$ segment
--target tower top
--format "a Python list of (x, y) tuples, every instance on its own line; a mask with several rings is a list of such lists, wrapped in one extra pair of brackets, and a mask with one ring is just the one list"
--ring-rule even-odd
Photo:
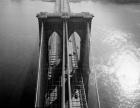
[(58, 13), (70, 13), (70, 11), (69, 0), (56, 0), (55, 7), (55, 11)]

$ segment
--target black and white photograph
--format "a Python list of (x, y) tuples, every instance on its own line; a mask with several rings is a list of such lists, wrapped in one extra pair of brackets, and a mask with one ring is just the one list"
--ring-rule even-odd
[(140, 0), (0, 0), (0, 108), (140, 108)]

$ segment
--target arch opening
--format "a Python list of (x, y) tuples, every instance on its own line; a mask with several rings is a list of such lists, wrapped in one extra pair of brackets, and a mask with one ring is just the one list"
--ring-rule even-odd
[(71, 72), (73, 69), (77, 69), (78, 67), (78, 63), (80, 59), (80, 48), (81, 50), (80, 45), (81, 47), (80, 43), (81, 41), (80, 37), (77, 32), (73, 32), (69, 38), (68, 43), (69, 54), (71, 63), (71, 70), (72, 68)]
[(57, 32), (54, 31), (49, 38), (48, 42), (48, 46), (49, 60), (49, 65), (51, 66), (55, 66), (59, 65), (59, 64), (61, 60), (61, 39)]
[(70, 53), (71, 55), (76, 54), (77, 54), (78, 60), (79, 62), (80, 58), (80, 51), (81, 47), (80, 49), (81, 43), (81, 39), (78, 33), (76, 32), (74, 32), (70, 35), (69, 40), (69, 45)]

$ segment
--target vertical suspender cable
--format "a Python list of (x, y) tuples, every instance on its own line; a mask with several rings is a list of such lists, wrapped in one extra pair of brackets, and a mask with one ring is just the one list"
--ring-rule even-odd
[(71, 93), (71, 89), (70, 78), (70, 63), (69, 65), (70, 62), (69, 53), (68, 40), (68, 30), (67, 21), (66, 23), (66, 37), (67, 51), (67, 67), (68, 81), (68, 88), (69, 102), (69, 108), (72, 108)]
[(41, 84), (42, 83), (41, 80), (41, 73), (42, 75), (41, 70), (41, 69), (42, 56), (44, 55), (42, 55), (43, 49), (43, 40), (44, 36), (43, 31), (43, 22), (41, 26), (42, 27), (41, 30), (41, 35), (40, 33), (41, 38), (40, 36), (41, 40), (39, 51), (39, 62), (38, 66), (39, 64), (38, 69), (37, 83), (36, 97), (35, 103), (35, 107), (38, 108), (36, 107), (41, 107), (42, 106), (42, 102), (41, 89), (42, 89)]
[(95, 84), (97, 96), (98, 106), (98, 108), (101, 108), (100, 98), (99, 94), (98, 85), (96, 72), (95, 70), (95, 76), (94, 74), (95, 78)]
[(62, 70), (62, 108), (65, 108), (65, 21), (63, 21), (63, 57)]

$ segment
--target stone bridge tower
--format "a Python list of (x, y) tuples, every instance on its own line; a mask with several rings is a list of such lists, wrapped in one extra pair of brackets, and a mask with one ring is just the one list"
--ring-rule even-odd
[(91, 21), (93, 17), (93, 15), (84, 12), (80, 13), (71, 13), (70, 10), (69, 1), (67, 0), (56, 0), (55, 4), (56, 4), (54, 13), (40, 12), (37, 16), (39, 23), (39, 40), (40, 38), (39, 45), (40, 49), (39, 54), (38, 70), (37, 85), (36, 94), (35, 107), (40, 108), (87, 108), (88, 106), (87, 101), (88, 103), (88, 89), (89, 71), (90, 73), (89, 64), (89, 54), (90, 44), (89, 42), (91, 26)]

